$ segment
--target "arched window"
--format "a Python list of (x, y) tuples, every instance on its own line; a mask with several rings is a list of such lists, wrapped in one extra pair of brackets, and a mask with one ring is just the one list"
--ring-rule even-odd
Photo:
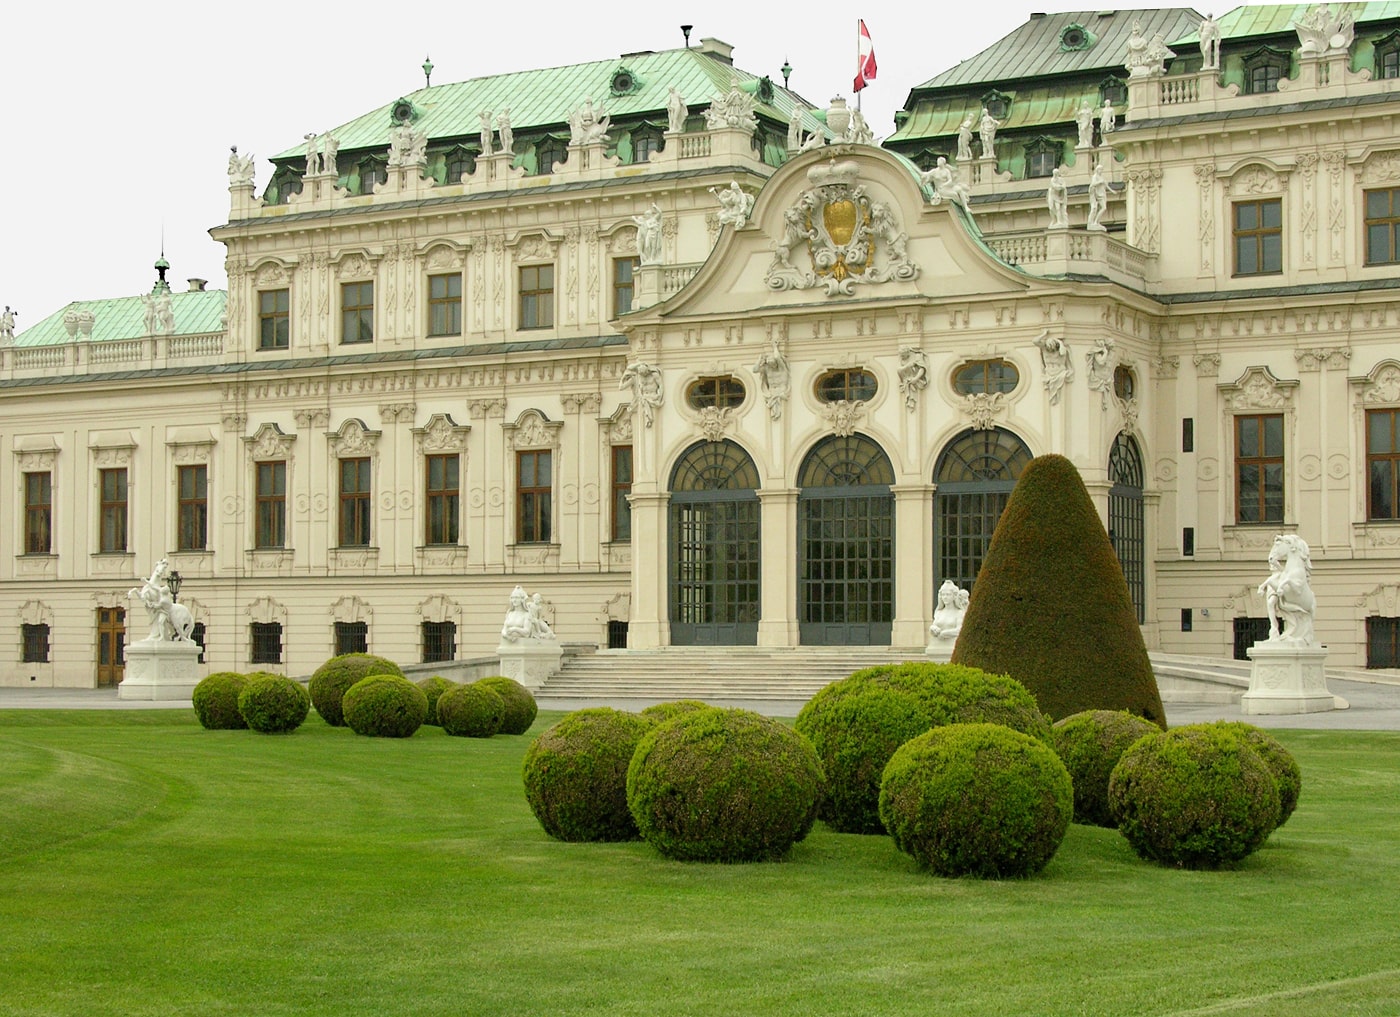
[(984, 393), (1008, 393), (1015, 390), (1019, 382), (1019, 374), (1014, 365), (1003, 359), (968, 361), (956, 369), (953, 380), (953, 388), (961, 395), (972, 395)]
[(1145, 621), (1145, 519), (1143, 489), (1144, 472), (1142, 458), (1135, 439), (1125, 433), (1118, 433), (1109, 455), (1109, 537), (1123, 569), (1139, 625)]
[(889, 487), (896, 480), (889, 458), (875, 441), (861, 435), (830, 437), (810, 450), (798, 471), (799, 501), (798, 564), (799, 630), (801, 643), (819, 645), (888, 644), (892, 634), (894, 557), (894, 499)]
[(692, 408), (699, 410), (711, 407), (724, 408), (738, 407), (743, 403), (746, 393), (745, 388), (741, 381), (731, 376), (699, 378), (687, 388), (686, 396), (687, 402)]
[(815, 390), (819, 400), (829, 403), (841, 401), (868, 401), (874, 398), (877, 390), (877, 382), (872, 374), (862, 369), (842, 369), (825, 372), (817, 381)]
[(737, 443), (727, 440), (697, 443), (684, 452), (673, 469), (671, 479), (669, 555), (670, 593), (669, 615), (672, 645), (756, 645), (760, 605), (759, 474), (750, 456)]
[(933, 478), (937, 486), (934, 510), (934, 590), (949, 579), (965, 589), (971, 589), (990, 544), (995, 527), (1020, 474), (1033, 456), (1019, 436), (1000, 428), (964, 431), (947, 445), (938, 459)]

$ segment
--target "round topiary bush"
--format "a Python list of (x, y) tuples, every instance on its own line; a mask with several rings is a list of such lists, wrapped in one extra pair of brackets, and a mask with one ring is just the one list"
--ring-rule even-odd
[(808, 834), (816, 817), (824, 782), (820, 761), (808, 738), (786, 726), (747, 710), (712, 708), (685, 713), (657, 726), (641, 738), (627, 772), (627, 802), (641, 836), (668, 858), (698, 861), (743, 862), (779, 859)]
[(1125, 711), (1085, 711), (1060, 720), (1054, 725), (1055, 749), (1071, 776), (1074, 790), (1074, 821), (1081, 824), (1112, 828), (1116, 825), (1108, 807), (1108, 789), (1111, 773), (1125, 750), (1140, 738), (1161, 731), (1157, 725)]
[(428, 702), (425, 692), (405, 677), (396, 675), (372, 675), (360, 680), (346, 692), (342, 701), (342, 711), (346, 723), (356, 734), (374, 737), (406, 738), (414, 734), (423, 724), (428, 712)]
[(1209, 724), (1183, 727), (1141, 738), (1126, 751), (1111, 774), (1108, 805), (1121, 833), (1139, 856), (1162, 864), (1193, 869), (1217, 867), (1243, 858), (1259, 847), (1278, 823), (1279, 790), (1272, 771), (1245, 738), (1223, 726)]
[(1073, 791), (1069, 774), (1052, 749), (1037, 739), (997, 724), (957, 724), (935, 728), (909, 741), (895, 753), (885, 771), (879, 798), (880, 815), (897, 846), (925, 869), (942, 876), (972, 875), (989, 878), (1028, 876), (1040, 871), (1056, 853), (1073, 815)]
[(282, 675), (263, 673), (250, 676), (239, 695), (239, 711), (250, 729), (263, 733), (284, 733), (293, 731), (303, 723), (310, 709), (310, 698), (306, 689), (299, 683)]
[(638, 830), (627, 805), (627, 770), (638, 742), (653, 724), (634, 714), (603, 707), (572, 712), (539, 735), (527, 749), (522, 767), (526, 799), (547, 835), (563, 841), (624, 841), (638, 838)]
[(511, 735), (524, 734), (532, 725), (537, 715), (537, 704), (531, 692), (518, 682), (506, 676), (490, 676), (479, 680), (476, 684), (496, 692), (504, 702), (505, 712), (500, 728), (500, 733)]
[(501, 729), (506, 708), (502, 697), (493, 689), (476, 683), (469, 685), (460, 685), (446, 691), (437, 700), (438, 723), (448, 735), (489, 739)]
[(441, 694), (455, 687), (457, 683), (440, 676), (432, 676), (418, 680), (415, 684), (423, 691), (427, 699), (428, 707), (424, 725), (440, 726), (436, 708), (437, 701)]
[(207, 729), (246, 729), (247, 725), (238, 709), (238, 697), (247, 682), (247, 676), (236, 672), (216, 672), (210, 674), (198, 683), (192, 693), (192, 705), (202, 726)]
[(1302, 786), (1301, 770), (1295, 759), (1277, 739), (1265, 730), (1245, 722), (1217, 721), (1216, 725), (1240, 735), (1258, 754), (1274, 775), (1280, 798), (1280, 810), (1276, 828), (1283, 825), (1295, 810)]
[(931, 717), (919, 698), (906, 691), (873, 683), (860, 685), (843, 694), (830, 696), (812, 711), (810, 701), (797, 718), (796, 729), (809, 739), (820, 758), (826, 781), (826, 791), (819, 808), (819, 817), (837, 831), (855, 833), (883, 833), (885, 829), (879, 815), (879, 791), (884, 769), (896, 750), (910, 739), (930, 729)]
[(709, 703), (694, 699), (683, 699), (649, 706), (640, 711), (640, 715), (657, 724), (664, 722), (680, 715), (698, 710), (711, 708)]
[(313, 673), (308, 686), (312, 704), (323, 719), (333, 726), (345, 726), (341, 701), (346, 691), (358, 681), (373, 674), (403, 675), (402, 671), (396, 663), (370, 654), (351, 653), (331, 658)]

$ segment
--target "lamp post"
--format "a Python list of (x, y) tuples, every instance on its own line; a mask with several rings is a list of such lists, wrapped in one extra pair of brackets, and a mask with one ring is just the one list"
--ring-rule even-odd
[(172, 570), (167, 574), (166, 581), (173, 602), (178, 602), (178, 593), (182, 584), (182, 577), (178, 570)]

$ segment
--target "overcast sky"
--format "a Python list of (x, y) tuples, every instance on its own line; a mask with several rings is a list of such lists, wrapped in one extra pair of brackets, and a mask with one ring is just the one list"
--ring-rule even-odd
[(710, 35), (732, 44), (737, 66), (778, 79), (785, 58), (793, 64), (792, 88), (819, 106), (838, 93), (850, 98), (856, 60), (856, 18), (864, 17), (873, 39), (880, 73), (864, 95), (864, 110), (878, 137), (888, 134), (910, 88), (988, 46), (1046, 5), (1025, 0), (960, 3), (866, 0), (861, 4), (808, 3), (797, 7), (732, 0), (615, 5), (558, 2), (430, 5), (375, 2), (137, 5), (127, 1), (41, 2), (10, 3), (1, 18), (0, 95), (5, 133), (0, 144), (0, 199), (5, 214), (0, 252), (0, 304), (13, 305), (22, 331), (72, 300), (134, 295), (149, 290), (162, 237), (178, 290), (191, 275), (224, 287), (223, 250), (206, 232), (228, 218), (227, 161), (230, 144), (256, 155), (258, 193), (270, 177), (266, 157), (422, 86), (424, 55), (431, 55), (437, 84), (497, 73), (615, 57), (624, 52), (680, 46), (680, 23), (693, 23), (692, 43)]

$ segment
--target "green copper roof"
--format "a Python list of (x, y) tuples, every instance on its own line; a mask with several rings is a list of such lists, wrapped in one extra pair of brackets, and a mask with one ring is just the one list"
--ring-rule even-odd
[[(474, 139), (480, 134), (480, 113), (486, 109), (496, 113), (509, 106), (512, 129), (517, 132), (549, 126), (567, 132), (568, 115), (588, 98), (615, 119), (653, 113), (663, 126), (670, 86), (675, 86), (692, 109), (708, 105), (717, 94), (727, 92), (733, 79), (751, 89), (759, 77), (694, 48), (646, 52), (568, 66), (503, 74), (424, 88), (404, 95), (418, 112), (412, 126), (426, 132), (430, 141), (456, 137)], [(331, 130), (343, 151), (389, 146), (390, 110), (400, 97), (391, 95), (383, 106)], [(794, 109), (811, 106), (799, 96), (775, 83), (773, 102), (757, 106), (760, 113), (785, 124)], [(613, 97), (609, 87), (617, 70), (628, 70), (636, 82), (631, 93)], [(304, 142), (273, 156), (273, 161), (294, 158), (305, 153)], [(809, 121), (807, 130), (820, 129), (816, 121)]]
[[(1097, 109), (1101, 104), (1097, 80), (1079, 85), (1060, 84), (1000, 90), (1011, 99), (1008, 114), (1000, 130), (1007, 130), (1074, 123), (1076, 112), (1085, 101)], [(956, 135), (963, 118), (972, 116), (975, 131), (981, 112), (982, 104), (979, 95), (964, 96), (941, 96), (934, 100), (921, 101), (892, 135), (886, 139), (886, 144)]]
[[(63, 323), (66, 313), (89, 311), (94, 315), (91, 338), (93, 342), (112, 341), (139, 338), (148, 334), (145, 324), (145, 309), (140, 296), (95, 300), (75, 301), (16, 335), (15, 346), (26, 347), (74, 342)], [(226, 303), (226, 292), (221, 289), (171, 293), (175, 335), (191, 335), (220, 332)]]
[[(1126, 76), (1125, 63), (1128, 41), (1135, 22), (1140, 23), (1142, 33), (1149, 38), (1160, 31), (1168, 40), (1197, 29), (1203, 17), (1191, 8), (1166, 8), (1149, 10), (1075, 11), (1032, 16), (1027, 22), (985, 50), (915, 87), (910, 97), (911, 103), (922, 90), (951, 88), (981, 84), (989, 87), (1034, 77), (1080, 73), (1092, 70), (1115, 71)], [(1095, 42), (1084, 49), (1067, 49), (1063, 44), (1063, 32), (1075, 24), (1088, 32)]]
[[(1293, 23), (1304, 15), (1314, 4), (1298, 4), (1247, 6), (1236, 8), (1217, 19), (1223, 40), (1288, 33), (1293, 31)], [(1332, 5), (1333, 12), (1340, 14), (1344, 10), (1350, 11), (1356, 23), (1361, 23), (1400, 18), (1400, 2), (1385, 0), (1385, 2), (1337, 3)], [(1176, 38), (1168, 36), (1170, 46), (1190, 46), (1199, 44), (1199, 25), (1194, 25), (1189, 34)]]

